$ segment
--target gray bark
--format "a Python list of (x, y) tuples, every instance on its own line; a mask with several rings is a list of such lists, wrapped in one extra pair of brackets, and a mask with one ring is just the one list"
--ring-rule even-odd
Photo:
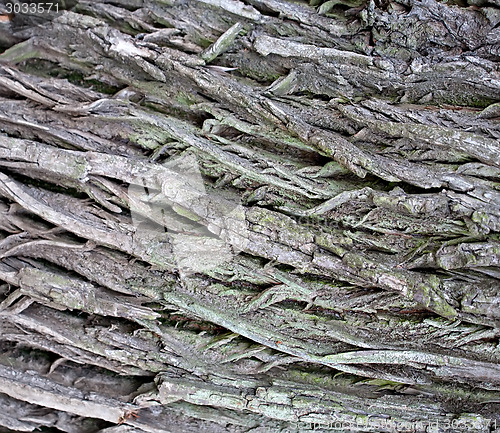
[(499, 1), (441, 2), (430, 0), (293, 2), (286, 0), (115, 0), (59, 2), (59, 12), (7, 15), (10, 2), (1, 2), (0, 114), (0, 423), (4, 431), (127, 432), (263, 432), (342, 431), (493, 432), (500, 423), (500, 192), (500, 43)]

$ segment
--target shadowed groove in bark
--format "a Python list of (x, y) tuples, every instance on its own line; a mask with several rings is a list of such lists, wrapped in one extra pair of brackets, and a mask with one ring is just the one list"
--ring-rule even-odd
[[(374, 1), (198, 0), (60, 1), (60, 13), (15, 16), (1, 21), (0, 88), (0, 397), (0, 425), (9, 431), (32, 431), (40, 427), (83, 432), (276, 432), (327, 431), (335, 423), (362, 432), (425, 431), (436, 423), (447, 431), (492, 432), (499, 422), (500, 243), (499, 6), (496, 2)], [(194, 249), (224, 236), (233, 239), (231, 260), (188, 272), (178, 266), (198, 260)], [(201, 185), (175, 167), (181, 161), (195, 161)], [(192, 250), (178, 249), (183, 239)], [(0, 0), (0, 13), (9, 6)]]

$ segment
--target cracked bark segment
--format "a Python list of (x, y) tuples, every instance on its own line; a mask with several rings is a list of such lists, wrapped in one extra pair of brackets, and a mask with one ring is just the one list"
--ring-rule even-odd
[(27, 373), (23, 374), (7, 367), (1, 366), (0, 387), (2, 392), (14, 398), (50, 407), (54, 409), (66, 411), (82, 416), (88, 416), (89, 413), (96, 411), (100, 414), (100, 418), (114, 423), (121, 415), (125, 411), (133, 406), (108, 398), (92, 395), (85, 397), (80, 390), (50, 383), (51, 381), (36, 375)]
[[(246, 310), (254, 310), (265, 308), (273, 304), (278, 303), (283, 300), (291, 298), (308, 300), (310, 306), (316, 306), (314, 305), (333, 308), (338, 308), (339, 305), (333, 300), (329, 302), (322, 301), (322, 298), (325, 297), (326, 293), (317, 292), (313, 289), (308, 287), (308, 285), (303, 282), (299, 283), (290, 281), (290, 277), (286, 277), (284, 273), (276, 271), (267, 272), (274, 280), (282, 282), (282, 287), (277, 286), (273, 289), (275, 293), (271, 293), (269, 290), (263, 293), (251, 303), (248, 303), (249, 307), (245, 307)], [(356, 329), (356, 323), (360, 326), (361, 322), (358, 321), (363, 317), (357, 318), (354, 316), (350, 317), (353, 321), (352, 325), (347, 321), (346, 323), (347, 316), (344, 316), (344, 321), (342, 322), (338, 322), (339, 326), (342, 323), (344, 324), (333, 334), (335, 327), (330, 327), (336, 322), (330, 322), (330, 325), (327, 325), (328, 333), (333, 336), (334, 335), (342, 340), (361, 347), (370, 348), (368, 347), (375, 348), (376, 347), (381, 348), (390, 345), (395, 348), (399, 346), (400, 348), (407, 347), (403, 336), (399, 343), (397, 340), (392, 342), (386, 341), (384, 334), (385, 332), (383, 327), (377, 330), (368, 322), (366, 324), (371, 330), (367, 330), (360, 333), (360, 329)], [(168, 294), (168, 291), (165, 295), (170, 302), (176, 303), (176, 298), (179, 299), (177, 295)], [(373, 331), (380, 332), (379, 338), (382, 340), (379, 345), (374, 341)], [(285, 311), (282, 312), (278, 309), (273, 309), (275, 317), (282, 316), (286, 318)], [(190, 307), (188, 310), (200, 316), (202, 310), (200, 310), (195, 307)], [(153, 326), (151, 329), (163, 336), (167, 335), (163, 329), (157, 329)], [(288, 326), (294, 326), (293, 323), (297, 321), (291, 315), (288, 319)], [(35, 255), (49, 258), (52, 255), (42, 254), (38, 250)], [(412, 332), (418, 333), (422, 332), (425, 336), (425, 330), (420, 331), (415, 326)], [(144, 320), (139, 320), (139, 317), (135, 318), (145, 326), (148, 326)], [(225, 296), (226, 302), (225, 300), (226, 309), (227, 311), (229, 298)], [(479, 346), (477, 350), (485, 350), (485, 346)], [(106, 259), (104, 255), (100, 255), (100, 260)], [(83, 254), (89, 257), (89, 253), (82, 251)], [(182, 302), (176, 304), (182, 308), (183, 304)], [(106, 315), (113, 315), (111, 309)], [(352, 335), (356, 335), (357, 334), (362, 337), (354, 338)], [(346, 314), (345, 312), (336, 313), (340, 318), (340, 314)], [(255, 315), (254, 320), (258, 320), (259, 315)], [(28, 251), (25, 251), (25, 254), (34, 255)], [(239, 307), (235, 304), (234, 308), (238, 311)], [(487, 334), (485, 334), (485, 337), (478, 336), (477, 339), (485, 338)], [(346, 331), (351, 334), (351, 338), (347, 336), (350, 334), (345, 334)], [(81, 264), (77, 266), (80, 270), (82, 269)], [(320, 332), (318, 326), (316, 325), (317, 330), (315, 332)], [(276, 340), (284, 337), (276, 336)], [(282, 342), (279, 346), (280, 348), (284, 347)], [(404, 326), (401, 330), (404, 336)], [(80, 250), (73, 250), (75, 254)], [(58, 261), (61, 265), (65, 261)], [(471, 341), (473, 341), (475, 337), (471, 336)], [(89, 306), (84, 306), (83, 309), (89, 308)], [(122, 291), (128, 291), (121, 288), (119, 289)], [(211, 302), (215, 302), (215, 299), (208, 301)], [(393, 329), (396, 333), (397, 326)], [(453, 345), (453, 340), (448, 344)], [(74, 255), (77, 262), (78, 261), (77, 256)], [(245, 292), (241, 293), (245, 298)], [(495, 334), (494, 332), (491, 334), (492, 338)], [(133, 290), (138, 291), (138, 288), (132, 289)], [(54, 257), (55, 250), (51, 257)], [(158, 285), (161, 291), (161, 284)], [(471, 347), (471, 350), (475, 351), (476, 350)], [(71, 263), (76, 262), (73, 259)], [(210, 315), (204, 317), (210, 318)], [(179, 347), (174, 350), (178, 351)], [(220, 294), (224, 295), (224, 291)], [(319, 310), (317, 314), (321, 312), (321, 310)], [(363, 311), (362, 306), (360, 311)], [(302, 296), (299, 294), (303, 292)], [(109, 285), (112, 287), (115, 285)], [(347, 291), (344, 296), (348, 293)], [(282, 297), (280, 299), (281, 293)], [(320, 316), (318, 316), (317, 321)], [(371, 332), (371, 337), (369, 336)], [(436, 344), (437, 342), (431, 344)], [(346, 302), (344, 298), (344, 302)], [(379, 308), (381, 308), (382, 304)]]
[[(3, 173), (0, 174), (2, 194), (13, 197), (36, 214), (57, 225), (68, 228), (80, 236), (89, 238), (111, 246), (115, 246), (124, 251), (134, 254), (134, 251), (140, 257), (150, 256), (150, 261), (157, 262), (152, 256), (158, 253), (147, 251), (141, 243), (149, 243), (146, 238), (134, 240), (132, 234), (135, 230), (132, 225), (126, 226), (111, 220), (100, 220), (99, 216), (88, 217), (94, 213), (90, 208), (85, 209), (85, 205), (75, 199), (72, 203), (63, 200), (63, 196), (48, 192), (32, 190), (32, 194), (24, 187), (15, 181), (9, 179)], [(163, 251), (162, 259), (156, 263), (160, 266), (168, 266), (168, 258), (170, 254), (170, 246), (167, 240), (159, 243), (154, 240), (153, 248)], [(49, 205), (51, 203), (59, 210), (55, 210)], [(123, 234), (121, 236), (117, 235), (114, 230)], [(77, 213), (86, 213), (87, 217)]]
[(41, 406), (27, 403), (23, 401), (14, 399), (2, 394), (0, 397), (2, 404), (3, 413), (0, 417), (0, 425), (8, 431), (30, 432), (42, 428), (47, 428), (54, 427), (64, 431), (70, 431), (77, 428), (83, 433), (91, 433), (102, 426), (102, 422), (69, 414), (65, 412), (47, 409)]
[[(365, 418), (375, 414), (380, 410), (379, 405), (391, 405), (393, 413), (391, 419), (395, 423), (412, 422), (422, 410), (436, 417), (441, 417), (439, 406), (427, 405), (424, 409), (418, 399), (414, 399), (410, 410), (403, 413), (398, 408), (398, 399), (390, 396), (381, 397), (371, 400), (368, 408), (359, 401), (345, 393), (341, 394), (333, 392), (326, 394), (316, 387), (305, 388), (299, 387), (288, 389), (289, 383), (277, 380), (272, 383), (258, 383), (241, 386), (227, 384), (205, 383), (180, 377), (165, 375), (160, 375), (157, 380), (158, 386), (158, 401), (166, 402), (176, 399), (184, 400), (200, 405), (214, 405), (221, 406), (244, 412), (250, 411), (275, 418), (304, 424), (308, 423), (327, 424), (333, 413), (334, 421), (348, 425), (362, 424)], [(367, 431), (381, 431), (367, 424)], [(318, 396), (322, 396), (320, 406), (316, 403)], [(489, 421), (482, 419), (482, 423), (485, 427)], [(424, 427), (416, 431), (426, 431)]]
[[(383, 280), (381, 278), (383, 277), (380, 277), (380, 281), (379, 282), (383, 287), (388, 288), (394, 290), (405, 291), (402, 289), (395, 289), (394, 282), (390, 284), (388, 283), (392, 280), (388, 280), (385, 276)], [(195, 310), (191, 310), (199, 315), (201, 311), (203, 316), (209, 318), (209, 320), (213, 320), (212, 315), (212, 313), (208, 312), (205, 308), (205, 310), (197, 308), (193, 309)], [(356, 256), (351, 254), (352, 255), (346, 255), (346, 257), (350, 257), (350, 259), (345, 263), (347, 264), (351, 263), (352, 266), (356, 265), (357, 256), (356, 258)], [(295, 242), (293, 237), (289, 238), (281, 238), (281, 242), (288, 243), (292, 246), (296, 246)], [(175, 299), (176, 297), (175, 295), (169, 294), (167, 298), (168, 299)], [(232, 322), (226, 322), (224, 326), (228, 326), (232, 327), (236, 326), (235, 324), (227, 325)], [(421, 296), (417, 293), (421, 293), (417, 291), (414, 295), (413, 292), (409, 294), (412, 296)], [(356, 345), (357, 341), (358, 340), (350, 340), (349, 337), (346, 341), (346, 342), (350, 342), (354, 341)], [(180, 303), (181, 306), (185, 305), (185, 301), (175, 301)], [(279, 233), (283, 231), (285, 226), (283, 225), (282, 225), (279, 231)], [(426, 303), (427, 301), (424, 299), (418, 299), (422, 302)], [(441, 312), (446, 315), (447, 314), (445, 310)], [(270, 233), (267, 234), (273, 236), (275, 236)], [(182, 300), (182, 296), (181, 298), (176, 298)], [(363, 276), (363, 273), (359, 274)], [(366, 274), (367, 276), (370, 274)], [(343, 337), (344, 339), (347, 337)], [(428, 305), (431, 306), (431, 304)]]

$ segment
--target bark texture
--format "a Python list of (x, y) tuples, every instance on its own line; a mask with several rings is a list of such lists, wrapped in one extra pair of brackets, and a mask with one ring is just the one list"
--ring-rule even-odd
[[(419, 0), (310, 0), (111, 0), (59, 2), (59, 12), (5, 15), (0, 22), (0, 288), (0, 425), (4, 431), (62, 431), (71, 433), (356, 431), (363, 432), (494, 432), (500, 425), (500, 73), (500, 3), (496, 0), (449, 1)], [(7, 12), (13, 2), (0, 2), (0, 12)]]

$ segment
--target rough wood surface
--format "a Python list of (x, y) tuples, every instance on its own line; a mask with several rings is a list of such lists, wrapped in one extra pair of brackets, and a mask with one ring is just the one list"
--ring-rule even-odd
[(0, 155), (0, 423), (2, 431), (57, 431), (85, 433), (358, 431), (363, 432), (492, 432), (500, 428), (500, 73), (500, 5), (497, 0), (292, 1), (286, 0), (112, 0), (108, 1), (59, 1), (60, 12), (7, 15), (12, 2), (0, 1)]

